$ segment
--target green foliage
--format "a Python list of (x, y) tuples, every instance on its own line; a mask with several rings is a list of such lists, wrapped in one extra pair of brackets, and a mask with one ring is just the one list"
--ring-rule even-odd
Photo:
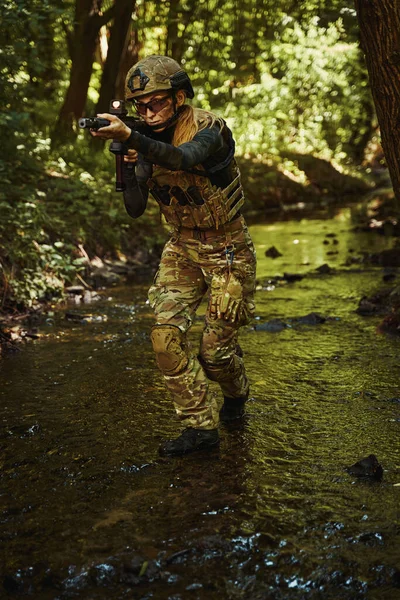
[[(309, 23), (306, 31), (288, 16), (284, 31), (279, 34), (266, 52), (261, 72), (260, 82), (237, 88), (227, 104), (226, 113), (235, 131), (240, 152), (254, 155), (265, 154), (280, 155), (287, 150), (303, 153), (313, 153), (341, 162), (348, 161), (371, 127), (370, 95), (367, 86), (366, 75), (360, 59), (358, 48), (353, 44), (345, 43), (341, 39), (343, 33), (341, 19), (325, 28), (319, 28), (317, 18)], [(215, 91), (227, 97), (229, 90), (226, 85)]]

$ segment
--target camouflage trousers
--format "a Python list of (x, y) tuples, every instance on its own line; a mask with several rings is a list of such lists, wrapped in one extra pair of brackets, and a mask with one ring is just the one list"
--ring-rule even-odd
[[(256, 265), (255, 250), (243, 217), (239, 217), (223, 229), (202, 231), (181, 229), (179, 233), (173, 234), (164, 247), (158, 271), (149, 292), (149, 301), (155, 312), (156, 324), (152, 331), (157, 333), (157, 328), (165, 340), (165, 331), (170, 331), (176, 359), (172, 373), (164, 366), (161, 359), (157, 361), (163, 374), (166, 385), (172, 396), (177, 415), (186, 427), (201, 429), (215, 429), (219, 424), (219, 405), (214, 395), (209, 392), (208, 380), (218, 381), (224, 397), (233, 398), (248, 397), (249, 385), (237, 340), (239, 328), (250, 321), (254, 313), (255, 269)], [(241, 282), (243, 307), (240, 319), (232, 322), (211, 315), (210, 311), (213, 277), (220, 275), (227, 269), (226, 247), (228, 242), (234, 248), (231, 270)], [(186, 336), (200, 303), (208, 292), (209, 298), (199, 352), (192, 352), (187, 342)], [(161, 356), (159, 344), (152, 332), (154, 350)]]

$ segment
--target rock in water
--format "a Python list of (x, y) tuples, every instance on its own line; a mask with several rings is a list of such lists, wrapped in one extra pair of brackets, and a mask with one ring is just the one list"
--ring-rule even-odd
[(276, 258), (284, 255), (274, 246), (273, 246), (271, 247), (265, 251), (265, 256), (272, 258)]
[(364, 478), (374, 479), (380, 481), (383, 476), (383, 469), (375, 455), (372, 454), (362, 459), (351, 466), (346, 468), (346, 470), (349, 474), (357, 477)]

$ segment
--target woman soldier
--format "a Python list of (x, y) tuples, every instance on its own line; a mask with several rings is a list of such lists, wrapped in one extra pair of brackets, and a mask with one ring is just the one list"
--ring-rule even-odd
[[(210, 112), (191, 107), (184, 102), (194, 97), (194, 92), (188, 75), (175, 60), (164, 56), (149, 56), (132, 67), (127, 75), (125, 94), (145, 123), (141, 133), (131, 129), (115, 116), (108, 114), (98, 115), (110, 120), (110, 125), (92, 133), (96, 136), (125, 142), (130, 150), (124, 166), (126, 187), (124, 198), (127, 213), (134, 218), (140, 217), (145, 210), (149, 191), (159, 204), (161, 212), (172, 229), (171, 236), (164, 247), (158, 271), (149, 292), (149, 301), (155, 312), (156, 322), (150, 333), (157, 362), (173, 399), (176, 411), (185, 428), (177, 439), (166, 441), (160, 448), (160, 455), (179, 455), (214, 446), (219, 443), (218, 420), (229, 421), (242, 417), (249, 392), (249, 385), (237, 340), (239, 327), (249, 322), (254, 313), (255, 253), (244, 219), (240, 212), (244, 199), (239, 171), (234, 158), (234, 142), (231, 132), (223, 120)], [(208, 290), (209, 297), (199, 355), (190, 353), (187, 335), (197, 309)], [(218, 382), (225, 398), (220, 412), (215, 397), (208, 389), (208, 380)]]

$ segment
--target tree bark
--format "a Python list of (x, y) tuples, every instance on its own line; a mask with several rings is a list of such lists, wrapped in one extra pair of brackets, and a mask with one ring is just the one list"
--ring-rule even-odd
[(126, 49), (123, 53), (116, 83), (116, 98), (124, 98), (125, 85), (125, 81), (127, 73), (132, 66), (138, 62), (139, 58), (139, 52), (142, 45), (139, 40), (138, 29), (131, 24), (130, 29), (128, 32), (127, 45)]
[(75, 11), (75, 23), (71, 47), (72, 53), (72, 60), (70, 80), (68, 89), (52, 137), (53, 146), (57, 144), (58, 139), (65, 136), (72, 131), (73, 122), (81, 117), (84, 111), (91, 75), (97, 39), (100, 28), (112, 18), (115, 8), (115, 4), (102, 14), (100, 12), (101, 0), (76, 0)]
[(122, 59), (129, 43), (129, 33), (131, 25), (132, 13), (135, 7), (136, 0), (117, 0), (115, 7), (115, 15), (113, 25), (111, 29), (106, 61), (104, 67), (101, 82), (100, 92), (98, 102), (96, 108), (96, 113), (104, 112), (108, 112), (110, 100), (115, 97), (117, 80), (122, 63)]
[(360, 28), (361, 47), (364, 52), (369, 75), (370, 85), (381, 133), (381, 141), (394, 190), (398, 207), (400, 207), (400, 66), (400, 4), (395, 0), (354, 0)]

